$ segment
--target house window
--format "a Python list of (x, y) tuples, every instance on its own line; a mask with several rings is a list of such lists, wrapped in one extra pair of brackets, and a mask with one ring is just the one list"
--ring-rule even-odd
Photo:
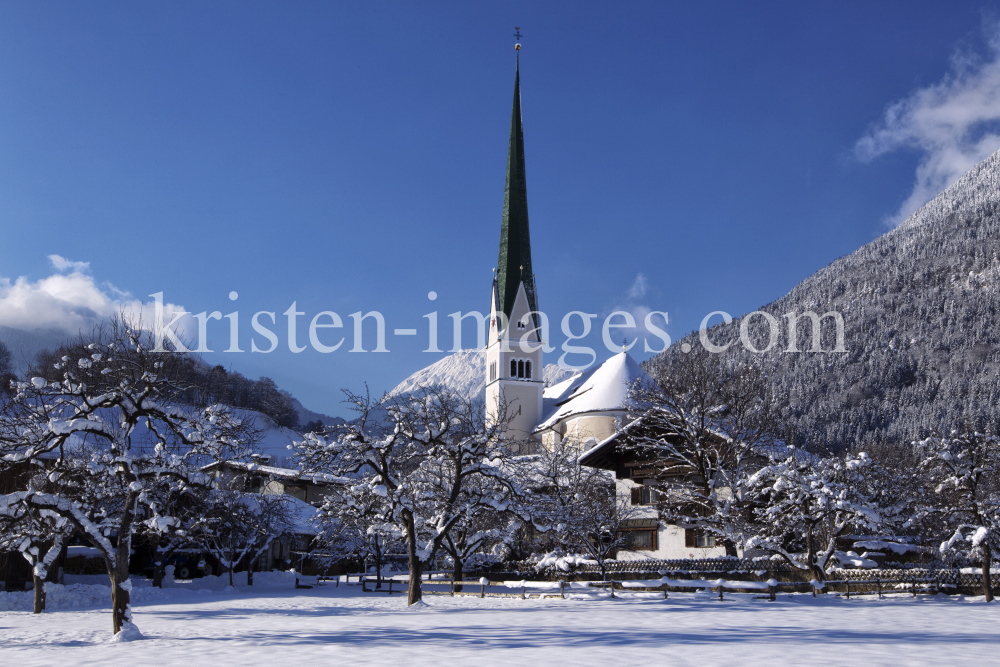
[(657, 546), (656, 534), (656, 530), (625, 530), (621, 533), (623, 538), (622, 549), (627, 550), (656, 550)]
[(701, 529), (695, 529), (689, 528), (685, 530), (685, 546), (691, 548), (711, 548), (716, 546), (716, 539), (715, 535)]
[(532, 376), (531, 371), (531, 362), (532, 361), (529, 360), (525, 361), (525, 378), (530, 380)]
[(517, 363), (517, 378), (524, 378), (524, 361), (520, 359)]
[(510, 377), (514, 378), (517, 377), (517, 364), (516, 360), (511, 360), (511, 368)]
[(631, 505), (637, 506), (640, 505), (655, 505), (659, 500), (659, 493), (652, 487), (643, 485), (631, 488)]

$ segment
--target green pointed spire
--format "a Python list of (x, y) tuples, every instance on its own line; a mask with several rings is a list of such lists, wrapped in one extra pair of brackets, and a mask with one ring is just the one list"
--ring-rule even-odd
[(531, 259), (526, 184), (524, 148), (519, 87), (519, 58), (516, 67), (514, 93), (500, 245), (497, 273), (498, 307), (509, 319), (515, 300), (519, 284), (523, 280), (530, 309), (536, 312), (537, 303)]

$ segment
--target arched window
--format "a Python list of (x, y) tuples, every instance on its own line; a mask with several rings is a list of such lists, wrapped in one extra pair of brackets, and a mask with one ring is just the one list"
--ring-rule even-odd
[(517, 377), (517, 364), (516, 360), (511, 360), (511, 366), (510, 377), (514, 378)]
[(532, 361), (529, 360), (525, 361), (525, 378), (530, 380), (532, 376), (531, 371), (531, 362)]
[(524, 378), (524, 361), (520, 359), (517, 363), (517, 378)]

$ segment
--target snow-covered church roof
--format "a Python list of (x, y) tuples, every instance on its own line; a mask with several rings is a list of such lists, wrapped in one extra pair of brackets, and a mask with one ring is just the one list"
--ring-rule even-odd
[(639, 379), (650, 379), (637, 362), (624, 351), (610, 358), (598, 367), (576, 374), (570, 378), (543, 390), (543, 420), (535, 429), (536, 432), (552, 427), (558, 422), (571, 416), (591, 412), (624, 410), (629, 386)]

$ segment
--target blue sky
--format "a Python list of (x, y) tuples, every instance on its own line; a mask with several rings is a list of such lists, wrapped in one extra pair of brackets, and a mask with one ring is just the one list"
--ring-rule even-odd
[[(818, 3), (503, 3), (503, 7), (457, 3), (2, 2), (0, 6), (0, 271), (0, 324), (49, 326), (44, 300), (27, 315), (2, 308), (15, 292), (48, 289), (75, 317), (157, 292), (190, 312), (239, 310), (242, 348), (250, 349), (250, 317), (259, 310), (276, 313), (280, 346), (273, 354), (222, 354), (229, 340), (226, 321), (209, 323), (209, 359), (254, 377), (267, 374), (313, 409), (341, 415), (339, 387), (385, 389), (444, 355), (427, 352), (426, 312), (439, 312), (440, 349), (452, 347), (450, 312), (488, 309), (491, 272), (497, 258), (514, 69), (514, 25), (523, 32), (521, 74), (530, 222), (540, 305), (557, 324), (551, 341), (562, 343), (557, 321), (572, 309), (599, 315), (588, 341), (605, 358), (599, 323), (612, 309), (669, 311), (668, 331), (676, 340), (716, 309), (739, 315), (778, 298), (804, 277), (885, 232), (911, 201), (995, 147), (990, 106), (965, 123), (921, 125), (920, 105), (947, 110), (970, 86), (986, 100), (996, 88), (998, 4), (978, 2)], [(295, 301), (300, 311), (299, 344), (308, 343), (307, 324), (318, 311), (335, 311), (344, 321), (347, 341), (336, 353), (288, 352), (282, 313)], [(352, 353), (350, 312), (383, 312), (390, 354)], [(956, 143), (961, 158), (923, 184), (917, 168)], [(419, 328), (417, 337), (394, 337), (393, 328)], [(476, 340), (469, 322), (464, 346)]]

